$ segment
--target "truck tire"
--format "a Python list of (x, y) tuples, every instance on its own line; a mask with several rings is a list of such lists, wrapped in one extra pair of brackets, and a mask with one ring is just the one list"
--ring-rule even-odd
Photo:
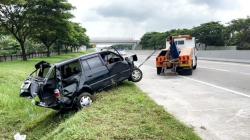
[(193, 69), (181, 69), (181, 71), (180, 69), (178, 73), (181, 75), (187, 76), (188, 75), (192, 75)]
[(162, 71), (162, 67), (157, 67), (157, 75), (160, 75)]
[(77, 109), (81, 110), (81, 109), (91, 106), (92, 102), (95, 100), (95, 96), (87, 92), (85, 92), (81, 93), (77, 98), (76, 101), (76, 105)]
[(131, 77), (129, 79), (133, 82), (138, 82), (142, 79), (143, 75), (142, 71), (138, 68), (136, 66), (132, 71)]
[(193, 69), (194, 71), (197, 67), (197, 56), (195, 56), (195, 66), (194, 64)]

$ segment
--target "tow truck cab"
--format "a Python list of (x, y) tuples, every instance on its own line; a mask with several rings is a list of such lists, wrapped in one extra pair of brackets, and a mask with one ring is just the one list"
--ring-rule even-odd
[[(177, 71), (178, 73), (182, 73), (183, 72), (188, 73), (188, 75), (192, 74), (192, 70), (195, 69), (196, 69), (197, 63), (197, 50), (195, 46), (195, 38), (189, 35), (178, 35), (180, 36), (175, 36), (173, 37), (176, 45), (179, 52), (179, 58), (177, 66)], [(166, 69), (170, 69), (173, 68), (173, 64), (170, 62), (171, 58), (169, 50), (170, 47), (168, 39), (166, 42), (166, 48), (162, 50), (161, 51), (157, 57), (156, 60), (157, 74), (160, 74), (166, 67)]]

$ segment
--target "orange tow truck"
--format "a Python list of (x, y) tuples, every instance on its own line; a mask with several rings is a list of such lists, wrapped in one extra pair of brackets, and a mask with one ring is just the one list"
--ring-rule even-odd
[(167, 69), (171, 69), (175, 72), (182, 75), (192, 75), (193, 70), (196, 69), (197, 65), (197, 50), (195, 46), (195, 38), (190, 35), (181, 35), (177, 36), (173, 36), (175, 43), (179, 52), (179, 59), (176, 61), (172, 61), (170, 53), (170, 48), (168, 39), (166, 42), (166, 48), (161, 50), (161, 51), (158, 56), (157, 55), (156, 62), (157, 74), (159, 75), (162, 73), (166, 72)]

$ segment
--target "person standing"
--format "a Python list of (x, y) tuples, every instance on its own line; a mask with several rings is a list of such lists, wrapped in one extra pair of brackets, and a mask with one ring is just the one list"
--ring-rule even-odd
[(174, 40), (172, 36), (170, 36), (170, 42), (169, 40), (170, 46), (170, 51), (171, 61), (175, 61), (179, 59), (179, 53), (176, 45)]

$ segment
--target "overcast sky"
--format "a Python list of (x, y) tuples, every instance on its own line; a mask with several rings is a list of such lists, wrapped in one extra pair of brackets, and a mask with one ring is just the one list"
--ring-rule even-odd
[(250, 0), (68, 0), (76, 9), (72, 11), (75, 17), (73, 20), (79, 23), (87, 29), (87, 34), (92, 38), (132, 38), (139, 39), (146, 32), (157, 31), (162, 32), (176, 28), (191, 28), (205, 22), (214, 21), (220, 21), (224, 24), (228, 23), (230, 20), (240, 18), (245, 18), (250, 15)]

